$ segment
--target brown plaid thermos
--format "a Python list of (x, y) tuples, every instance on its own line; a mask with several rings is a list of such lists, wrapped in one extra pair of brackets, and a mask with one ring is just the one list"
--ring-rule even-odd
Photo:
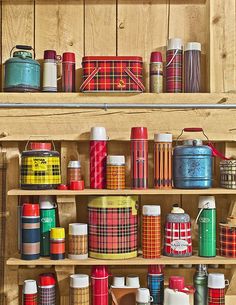
[(87, 224), (81, 223), (71, 223), (73, 224), (69, 224), (69, 250), (68, 257), (71, 259), (87, 259), (88, 257), (88, 249), (87, 242), (88, 244), (87, 237)]
[(107, 189), (117, 190), (120, 189), (125, 189), (125, 156), (112, 155), (108, 155), (110, 156), (107, 156)]
[(70, 293), (69, 297), (70, 301), (69, 305), (89, 305), (89, 276), (84, 274), (75, 274), (70, 276)]

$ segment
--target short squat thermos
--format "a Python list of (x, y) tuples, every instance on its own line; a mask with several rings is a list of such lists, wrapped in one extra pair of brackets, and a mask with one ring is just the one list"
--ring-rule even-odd
[(55, 50), (45, 50), (44, 53), (43, 73), (43, 84), (42, 91), (47, 92), (57, 92), (57, 65), (58, 61), (60, 58), (61, 57), (57, 55)]
[(57, 260), (64, 259), (65, 257), (65, 232), (64, 228), (58, 227), (54, 228), (52, 228), (50, 232), (50, 258), (53, 260)]
[(148, 268), (148, 287), (150, 291), (150, 293), (153, 299), (153, 301), (152, 305), (163, 305), (164, 297), (164, 281), (163, 266), (161, 265), (150, 265)]
[(153, 52), (151, 53), (150, 66), (150, 92), (153, 93), (162, 93), (163, 91), (163, 64), (161, 52)]
[(132, 127), (131, 132), (131, 184), (131, 188), (134, 189), (147, 189), (148, 187), (148, 132), (146, 127)]
[(92, 297), (92, 305), (108, 305), (108, 291), (109, 293), (108, 286), (108, 275), (109, 277), (108, 271), (106, 266), (94, 266), (92, 269), (91, 277)]
[(75, 58), (75, 53), (69, 52), (64, 52), (62, 56), (62, 91), (65, 92), (75, 92), (75, 73), (76, 69)]
[(21, 258), (24, 260), (31, 260), (38, 259), (40, 256), (40, 219), (39, 204), (24, 203), (21, 208)]
[(29, 280), (25, 280), (23, 285), (22, 294), (22, 305), (36, 305), (38, 304), (37, 300), (38, 300), (37, 288), (37, 284), (35, 280), (31, 280), (31, 279)]
[(51, 273), (44, 273), (46, 274), (41, 274), (39, 275), (38, 286), (39, 301), (39, 305), (56, 305), (56, 281), (55, 276)]
[(207, 305), (207, 285), (208, 279), (207, 270), (207, 266), (205, 265), (201, 265), (201, 264), (196, 266), (196, 271), (194, 275), (193, 282), (195, 290), (194, 295), (194, 305)]
[(228, 280), (225, 280), (224, 274), (220, 273), (209, 273), (208, 276), (208, 305), (225, 305), (225, 286), (230, 284), (229, 283)]
[(200, 196), (199, 199), (199, 205), (198, 203), (199, 213), (197, 218), (198, 226), (198, 246), (199, 256), (206, 257), (212, 257), (216, 256), (216, 214), (215, 197), (213, 196)]
[(152, 301), (153, 303), (153, 299), (150, 295), (149, 289), (145, 288), (138, 288), (136, 294), (136, 305), (151, 305)]

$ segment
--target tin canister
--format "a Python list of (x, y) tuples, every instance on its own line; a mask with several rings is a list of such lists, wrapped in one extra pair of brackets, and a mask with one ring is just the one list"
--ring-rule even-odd
[(39, 274), (38, 289), (39, 293), (39, 305), (56, 305), (56, 280), (54, 274), (50, 273)]
[(103, 259), (125, 259), (135, 257), (137, 256), (137, 251), (138, 219), (136, 203), (137, 198), (129, 196), (101, 196), (101, 197), (90, 198), (88, 206), (89, 218), (89, 256), (94, 258)]
[(65, 232), (64, 228), (58, 227), (54, 228), (52, 228), (50, 232), (50, 258), (53, 260), (57, 260), (64, 259), (65, 257)]
[[(32, 58), (32, 54), (28, 51), (35, 50), (31, 46), (21, 45), (17, 45), (11, 49), (10, 56), (11, 58), (6, 61), (4, 65), (5, 66), (4, 85), (4, 91), (13, 92), (35, 92), (40, 90), (40, 64), (36, 60)], [(12, 58), (12, 53), (15, 48), (19, 50), (14, 52)], [(34, 57), (35, 59), (35, 52)]]

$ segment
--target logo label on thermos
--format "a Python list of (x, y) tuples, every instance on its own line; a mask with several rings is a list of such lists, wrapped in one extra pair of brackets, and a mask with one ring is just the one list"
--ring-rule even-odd
[(209, 223), (210, 221), (210, 219), (205, 217), (200, 217), (199, 220), (200, 223)]
[(171, 249), (177, 251), (183, 251), (187, 250), (188, 246), (188, 242), (184, 240), (175, 240), (171, 242)]

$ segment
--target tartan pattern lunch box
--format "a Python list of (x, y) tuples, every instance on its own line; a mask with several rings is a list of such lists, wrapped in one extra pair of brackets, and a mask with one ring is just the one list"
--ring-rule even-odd
[(142, 57), (132, 56), (87, 56), (82, 58), (83, 78), (83, 82), (80, 88), (80, 91), (85, 92), (96, 92), (100, 91), (105, 92), (143, 92), (145, 88), (142, 82), (143, 64)]

